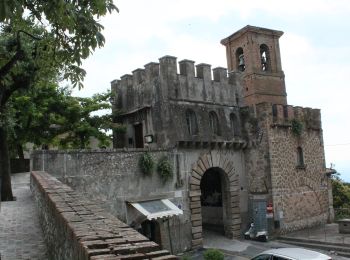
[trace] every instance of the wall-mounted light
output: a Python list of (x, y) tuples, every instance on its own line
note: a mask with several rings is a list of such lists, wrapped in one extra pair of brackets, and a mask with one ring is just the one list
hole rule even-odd
[(153, 135), (147, 135), (145, 136), (144, 137), (145, 143), (153, 143), (153, 138), (154, 140)]

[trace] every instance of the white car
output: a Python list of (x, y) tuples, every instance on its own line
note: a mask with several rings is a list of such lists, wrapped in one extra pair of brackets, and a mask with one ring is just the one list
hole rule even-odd
[(251, 259), (253, 260), (329, 260), (333, 259), (331, 257), (321, 253), (301, 248), (281, 248), (277, 249), (273, 249), (265, 251)]

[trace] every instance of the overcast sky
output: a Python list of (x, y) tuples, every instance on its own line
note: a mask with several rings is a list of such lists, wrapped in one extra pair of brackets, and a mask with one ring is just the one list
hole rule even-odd
[(327, 168), (333, 163), (343, 179), (350, 182), (350, 96), (349, 84), (350, 60), (350, 0), (342, 0), (218, 0), (214, 1), (198, 0), (119, 0), (114, 2), (121, 11), (108, 16), (102, 20), (106, 42), (104, 48), (98, 50), (83, 64), (87, 72), (84, 89), (73, 94), (84, 96), (90, 96), (95, 93), (105, 91), (110, 88), (110, 82), (152, 61), (158, 62), (159, 58), (165, 55), (177, 56), (178, 60), (187, 59), (193, 60), (197, 63), (208, 63), (214, 67), (218, 66), (227, 67), (224, 46), (220, 45), (220, 40), (247, 25), (251, 25), (284, 31), (284, 35), (280, 39), (282, 66), (285, 74), (288, 104), (321, 109)]

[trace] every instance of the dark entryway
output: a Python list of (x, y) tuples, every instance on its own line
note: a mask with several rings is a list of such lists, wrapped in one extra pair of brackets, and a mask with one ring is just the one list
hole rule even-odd
[(152, 241), (156, 243), (161, 246), (161, 239), (159, 223), (155, 220), (149, 221), (151, 220), (147, 220), (141, 223), (141, 230), (138, 231)]
[(135, 125), (134, 124), (135, 140), (135, 147), (138, 148), (144, 148), (143, 133), (143, 128), (142, 123), (140, 123)]
[(217, 232), (224, 235), (224, 211), (223, 194), (225, 177), (222, 170), (218, 168), (209, 168), (204, 174), (201, 180), (200, 186), (201, 190), (201, 200), (202, 222), (202, 228)]

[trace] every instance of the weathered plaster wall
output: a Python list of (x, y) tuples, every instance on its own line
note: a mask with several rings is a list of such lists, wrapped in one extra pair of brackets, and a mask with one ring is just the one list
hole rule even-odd
[[(179, 62), (180, 71), (178, 75), (177, 68), (178, 64), (176, 58), (171, 56), (165, 56), (159, 59), (159, 63), (150, 63), (145, 65), (145, 69), (136, 69), (132, 75), (125, 75), (111, 83), (112, 91), (116, 97), (115, 109), (122, 111), (122, 115), (115, 120), (128, 126), (126, 134), (119, 137), (121, 144), (117, 147), (135, 147), (135, 143), (128, 143), (128, 139), (134, 139), (133, 124), (142, 123), (144, 135), (154, 135), (155, 142), (148, 145), (152, 147), (174, 147), (178, 141), (189, 140), (201, 141), (222, 140), (230, 140), (234, 137), (230, 124), (230, 113), (235, 113), (238, 119), (237, 124), (240, 125), (238, 110), (241, 94), (240, 73), (233, 73), (227, 74), (227, 68), (216, 68), (212, 70), (210, 65), (201, 63), (195, 66), (193, 61), (185, 60)], [(199, 132), (195, 137), (189, 135), (185, 119), (186, 109), (193, 109), (197, 116)], [(210, 111), (215, 111), (221, 123), (221, 133), (219, 137), (210, 132), (209, 115)], [(210, 76), (212, 72), (214, 77)]]
[[(160, 198), (168, 198), (181, 208), (184, 212), (183, 216), (172, 218), (170, 222), (172, 233), (173, 247), (175, 252), (181, 252), (191, 248), (192, 232), (190, 192), (192, 169), (197, 166), (200, 157), (207, 154), (215, 155), (218, 160), (216, 167), (220, 167), (219, 158), (229, 159), (237, 178), (235, 184), (237, 188), (237, 214), (247, 215), (247, 185), (244, 174), (244, 158), (240, 150), (214, 149), (189, 149), (167, 150), (154, 150), (150, 152), (156, 163), (162, 156), (168, 156), (174, 170), (173, 178), (164, 183), (155, 172), (149, 176), (144, 176), (138, 165), (139, 158), (147, 150), (141, 149), (110, 151), (37, 151), (32, 154), (32, 170), (44, 170), (54, 175), (77, 191), (101, 203), (104, 208), (124, 221), (128, 222), (126, 201), (139, 201)], [(162, 234), (162, 244), (165, 248), (170, 249), (166, 223), (160, 222)], [(222, 160), (222, 167), (226, 166)]]

